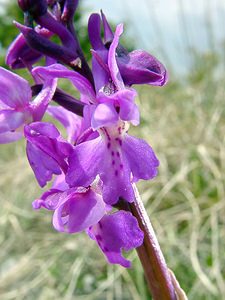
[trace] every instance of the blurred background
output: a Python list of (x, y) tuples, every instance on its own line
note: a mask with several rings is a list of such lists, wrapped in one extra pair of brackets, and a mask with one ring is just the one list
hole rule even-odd
[[(113, 25), (124, 21), (126, 27), (121, 41), (130, 49), (142, 48), (150, 52), (160, 59), (167, 67), (170, 75), (170, 82), (163, 88), (147, 86), (139, 88), (138, 104), (141, 110), (141, 127), (131, 129), (132, 134), (146, 139), (153, 147), (161, 163), (158, 177), (150, 182), (141, 182), (139, 186), (142, 197), (156, 232), (169, 267), (173, 270), (190, 300), (225, 300), (225, 117), (225, 2), (221, 0), (172, 0), (122, 0), (82, 0), (76, 22), (76, 26), (87, 54), (89, 47), (85, 28), (89, 14), (102, 8)], [(42, 193), (35, 180), (25, 156), (24, 141), (15, 144), (0, 146), (0, 299), (55, 300), (89, 299), (108, 300), (151, 300), (145, 284), (142, 268), (134, 251), (127, 256), (133, 261), (133, 268), (129, 270), (116, 266), (107, 265), (106, 261), (94, 243), (85, 234), (67, 235), (54, 231), (51, 222), (51, 214), (46, 211), (32, 211), (31, 202)], [(0, 0), (0, 63), (4, 66), (4, 57), (6, 49), (19, 31), (11, 25), (13, 19), (22, 20), (22, 14), (16, 6), (16, 0), (6, 5), (6, 1)]]

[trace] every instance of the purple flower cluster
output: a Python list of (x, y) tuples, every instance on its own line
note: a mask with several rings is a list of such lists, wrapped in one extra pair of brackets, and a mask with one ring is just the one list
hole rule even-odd
[[(34, 209), (44, 208), (53, 211), (53, 227), (60, 232), (74, 233), (85, 231), (98, 245), (110, 263), (116, 263), (126, 267), (130, 267), (130, 262), (122, 256), (122, 250), (128, 251), (141, 245), (144, 237), (136, 219), (128, 210), (115, 210), (121, 201), (126, 204), (135, 201), (133, 185), (141, 179), (148, 180), (156, 176), (159, 163), (151, 147), (143, 140), (127, 134), (130, 124), (136, 126), (140, 123), (139, 110), (135, 102), (137, 92), (131, 86), (135, 84), (148, 84), (162, 87), (167, 81), (167, 73), (163, 65), (153, 56), (142, 50), (129, 52), (118, 42), (123, 31), (123, 24), (118, 25), (114, 33), (103, 14), (92, 14), (89, 19), (88, 28), (89, 37), (92, 47), (92, 69), (88, 66), (77, 38), (73, 25), (73, 17), (79, 1), (46, 1), (18, 0), (19, 4), (26, 16), (24, 25), (16, 23), (21, 32), (9, 48), (5, 62), (13, 69), (28, 68), (35, 83), (32, 87), (22, 78), (7, 70), (0, 68), (0, 143), (13, 142), (24, 136), (27, 144), (26, 151), (30, 165), (40, 186), (44, 187), (48, 182), (53, 180), (52, 187), (33, 202)], [(62, 77), (72, 83), (80, 95), (80, 101), (58, 88), (56, 81)], [(64, 139), (53, 123), (41, 121), (46, 112), (65, 127), (68, 139)], [(45, 56), (46, 62), (44, 66), (32, 66)], [(49, 39), (54, 35), (58, 36), (61, 41), (61, 46)], [(53, 100), (60, 105), (49, 105)], [(103, 27), (104, 38), (100, 35)], [(32, 26), (35, 21), (36, 27)]]

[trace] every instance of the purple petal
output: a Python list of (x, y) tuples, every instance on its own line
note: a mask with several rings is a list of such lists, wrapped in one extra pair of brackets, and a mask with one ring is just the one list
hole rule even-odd
[(31, 90), (29, 85), (27, 81), (21, 77), (1, 67), (0, 68), (0, 102), (4, 103), (8, 106), (12, 108), (24, 108), (24, 106), (27, 106), (29, 102), (32, 98)]
[(96, 105), (85, 105), (84, 108), (83, 112), (82, 127), (81, 133), (78, 138), (76, 142), (77, 145), (86, 141), (94, 139), (98, 137), (99, 135), (98, 131), (94, 131), (91, 126), (91, 122), (92, 118)]
[[(25, 26), (19, 23), (14, 21), (15, 26), (21, 31), (25, 38), (27, 43), (30, 47), (36, 51), (38, 51), (45, 55), (63, 63), (71, 65), (72, 63), (76, 64), (77, 55), (76, 51), (71, 51), (75, 49), (75, 47), (72, 48), (73, 44), (75, 46), (74, 40), (69, 40), (73, 42), (71, 44), (70, 42), (70, 47), (68, 47), (64, 45), (59, 45), (55, 43), (49, 39), (37, 33), (33, 28)], [(46, 19), (46, 15), (45, 18), (46, 22), (50, 14), (48, 14)], [(63, 26), (61, 23), (60, 27), (63, 28)], [(68, 43), (68, 39), (66, 38), (66, 39)], [(39, 16), (39, 20), (40, 22), (40, 18)], [(55, 22), (57, 22), (56, 19)], [(45, 23), (48, 24), (48, 22)], [(45, 27), (47, 26), (42, 26)]]
[(107, 20), (105, 15), (101, 9), (101, 15), (104, 31), (104, 39), (106, 44), (112, 41), (114, 36), (114, 35), (110, 26)]
[(143, 242), (144, 234), (140, 229), (137, 220), (130, 212), (120, 211), (110, 215), (104, 216), (98, 224), (90, 228), (90, 235), (95, 239), (102, 251), (105, 255), (110, 263), (115, 264), (119, 264), (127, 268), (131, 266), (130, 260), (125, 259), (122, 255), (122, 250), (128, 251), (140, 246)]
[(88, 24), (88, 28), (89, 38), (92, 46), (94, 50), (104, 49), (105, 47), (102, 41), (101, 36), (101, 19), (99, 15), (100, 14), (92, 14), (89, 19)]
[(54, 94), (56, 90), (57, 84), (57, 79), (47, 79), (44, 83), (42, 89), (31, 104), (31, 108), (33, 112), (32, 111), (34, 121), (40, 121), (43, 117), (45, 112), (46, 112), (49, 102), (51, 101)]
[(97, 93), (108, 83), (109, 79), (110, 76), (109, 71), (107, 64), (108, 56), (108, 51), (105, 47), (102, 41), (101, 36), (101, 20), (99, 15), (97, 14), (92, 14), (89, 19), (88, 27), (89, 37), (92, 46), (94, 50), (92, 50), (92, 67), (95, 84), (95, 89)]
[(133, 125), (137, 126), (140, 122), (140, 118), (139, 111), (137, 106), (134, 102), (134, 100), (137, 94), (135, 90), (126, 88), (116, 92), (109, 96), (104, 95), (103, 93), (99, 95), (98, 100), (98, 102), (102, 103), (106, 103), (110, 101), (112, 104), (113, 102), (116, 107), (119, 106), (120, 108), (119, 113), (120, 119), (126, 121), (130, 121)]
[(0, 144), (4, 144), (14, 142), (22, 138), (23, 137), (23, 133), (21, 132), (4, 132), (6, 133), (1, 133), (0, 136)]
[(64, 163), (65, 165), (64, 159), (68, 157), (70, 154), (73, 148), (71, 144), (70, 144), (61, 137), (59, 132), (55, 126), (53, 124), (45, 122), (35, 122), (33, 123), (25, 126), (25, 135), (27, 139), (28, 140), (33, 143), (43, 151), (50, 155), (57, 161), (58, 161), (59, 165), (64, 169)]
[(136, 50), (128, 54), (129, 53), (121, 51), (116, 54), (118, 54), (117, 59), (118, 66), (125, 85), (131, 86), (133, 84), (148, 84), (152, 85), (161, 86), (166, 84), (168, 79), (168, 74), (164, 66), (153, 56), (146, 52), (142, 50)]
[(53, 216), (53, 225), (56, 230), (63, 232), (74, 233), (82, 231), (95, 224), (102, 218), (105, 213), (105, 205), (103, 201), (101, 196), (90, 189), (88, 191), (79, 193), (76, 189), (70, 189), (66, 198), (64, 198), (56, 209)]
[(24, 133), (27, 140), (27, 153), (29, 161), (37, 179), (39, 183), (43, 188), (47, 181), (51, 180), (53, 174), (57, 175), (61, 174), (61, 168), (65, 173), (67, 170), (67, 164), (66, 159), (70, 154), (73, 148), (72, 145), (63, 140), (55, 126), (53, 124), (40, 122), (36, 122), (31, 124), (24, 127)]
[(91, 184), (98, 174), (103, 182), (103, 198), (106, 203), (110, 205), (115, 204), (120, 196), (130, 202), (134, 201), (134, 193), (130, 179), (131, 179), (131, 172), (130, 167), (125, 157), (123, 157), (121, 152), (118, 147), (120, 140), (118, 139), (114, 148), (110, 142), (99, 137), (94, 140), (85, 142), (76, 146), (73, 153), (69, 159), (69, 165), (68, 172), (66, 176), (66, 180), (70, 186), (87, 186)]
[(56, 177), (52, 185), (52, 189), (56, 189), (61, 191), (65, 191), (69, 189), (69, 187), (65, 180), (65, 174), (63, 173), (60, 175), (56, 176)]
[(66, 0), (64, 4), (63, 11), (61, 16), (61, 20), (65, 23), (69, 23), (69, 21), (73, 20), (75, 12), (78, 6), (79, 0)]
[(35, 122), (31, 124), (26, 126), (26, 130), (27, 136), (31, 138), (34, 137), (38, 137), (42, 135), (46, 136), (50, 138), (55, 139), (59, 137), (60, 135), (59, 131), (58, 130), (53, 124), (45, 122)]
[(139, 125), (140, 121), (140, 115), (139, 110), (136, 104), (128, 100), (124, 99), (121, 101), (123, 101), (121, 105), (120, 104), (120, 109), (119, 116), (120, 114), (120, 119), (125, 121), (129, 121), (135, 126)]
[(34, 209), (39, 209), (43, 207), (49, 210), (55, 210), (58, 206), (59, 202), (61, 198), (64, 199), (67, 195), (68, 194), (63, 192), (70, 190), (68, 185), (65, 181), (65, 175), (62, 173), (56, 177), (52, 185), (52, 188), (41, 195), (41, 197), (33, 201), (32, 205)]
[(93, 114), (92, 118), (92, 122), (91, 124), (93, 129), (95, 129), (95, 130), (104, 126), (109, 126), (118, 122), (118, 115), (113, 104), (109, 103), (100, 103), (102, 104), (98, 104)]
[(61, 198), (61, 197), (66, 196), (66, 193), (56, 189), (50, 189), (42, 194), (41, 197), (33, 201), (32, 205), (34, 209), (39, 209), (42, 207), (43, 207), (49, 210), (55, 210), (57, 207)]
[(72, 71), (68, 69), (62, 65), (58, 64), (54, 64), (47, 67), (38, 67), (34, 68), (32, 72), (34, 75), (38, 75), (42, 77), (43, 78), (66, 78), (70, 80), (78, 90), (81, 94), (81, 101), (85, 102), (86, 103), (94, 103), (95, 101), (95, 93), (90, 82), (84, 77), (75, 71)]
[(110, 74), (107, 63), (108, 54), (108, 50), (104, 49), (105, 50), (97, 51), (92, 50), (92, 67), (95, 85), (95, 88), (97, 93), (103, 89), (109, 82)]
[(68, 137), (68, 141), (72, 144), (76, 142), (78, 138), (81, 134), (83, 127), (83, 119), (75, 114), (67, 110), (62, 107), (56, 106), (49, 106), (47, 110), (48, 113), (57, 120), (66, 128)]
[[(6, 63), (11, 67), (9, 68), (15, 69), (24, 68), (28, 66), (31, 66), (43, 56), (43, 54), (30, 48), (26, 42), (26, 41), (22, 33), (20, 33), (17, 37), (11, 44), (7, 52), (6, 57)], [(40, 28), (38, 25), (36, 28), (35, 26), (35, 31), (44, 37), (49, 38), (52, 36), (52, 33), (45, 28)]]
[(20, 33), (17, 37), (12, 43), (9, 48), (6, 55), (6, 64), (10, 66), (10, 68), (15, 69), (24, 68), (28, 65), (31, 65), (37, 61), (42, 57), (41, 53), (31, 49), (27, 44), (25, 39), (22, 33)]
[(119, 38), (120, 36), (123, 32), (123, 24), (119, 24), (116, 28), (115, 34), (111, 45), (110, 45), (108, 57), (108, 64), (112, 79), (114, 83), (118, 90), (122, 89), (124, 88), (124, 84), (118, 67), (116, 59), (116, 48), (118, 47), (119, 43)]
[(70, 156), (68, 161), (69, 165), (68, 170), (66, 177), (66, 182), (71, 186), (82, 186), (87, 187), (92, 183), (99, 172), (99, 166), (102, 164), (105, 150), (105, 145), (101, 137), (99, 137), (93, 140), (87, 141), (76, 146), (74, 150), (72, 155)]
[(159, 165), (159, 162), (154, 153), (151, 147), (143, 140), (132, 136), (126, 135), (123, 142), (123, 151), (129, 163), (131, 171), (133, 175), (134, 179), (134, 181), (138, 181), (140, 179), (151, 179), (157, 175), (157, 169)]
[[(103, 192), (103, 198), (106, 203), (110, 205), (116, 204), (120, 197), (124, 199), (129, 202), (133, 202), (135, 198), (133, 188), (131, 182), (131, 172), (130, 167), (126, 159), (121, 152), (112, 150), (105, 153), (104, 162), (101, 166), (100, 171), (100, 177), (103, 183), (102, 194)], [(113, 152), (116, 153), (112, 157)]]
[(9, 131), (13, 131), (20, 127), (25, 121), (25, 116), (23, 112), (19, 112), (12, 110), (1, 110), (0, 113), (0, 133), (8, 132)]
[(28, 159), (37, 180), (40, 186), (43, 187), (52, 179), (52, 175), (55, 174), (57, 175), (61, 174), (61, 170), (57, 162), (51, 157), (36, 146), (35, 145), (28, 141), (26, 150)]

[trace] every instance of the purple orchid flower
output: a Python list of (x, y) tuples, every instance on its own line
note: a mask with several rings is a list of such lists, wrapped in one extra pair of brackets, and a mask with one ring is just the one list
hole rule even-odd
[[(27, 43), (22, 33), (20, 33), (14, 41), (13, 41), (8, 49), (6, 56), (6, 64), (10, 66), (10, 68), (15, 69), (17, 69), (29, 67), (29, 68), (35, 63), (40, 60), (43, 55), (42, 53), (30, 48)], [(44, 28), (40, 28), (39, 26), (36, 26), (34, 30), (39, 34), (44, 37), (49, 39), (52, 35), (52, 33), (48, 30)]]
[(48, 104), (52, 97), (55, 91), (57, 83), (56, 79), (47, 79), (41, 91), (33, 101), (31, 101), (32, 97), (31, 89), (27, 81), (19, 76), (5, 69), (0, 67), (0, 143), (8, 143), (13, 142), (19, 139), (23, 136), (23, 126), (33, 121), (41, 120), (47, 108)]
[[(93, 88), (88, 83), (84, 77), (59, 65), (52, 65), (48, 67), (38, 67), (33, 70), (34, 75), (41, 72), (42, 76), (50, 77), (65, 78), (70, 79), (80, 92), (82, 101), (87, 103), (84, 109), (85, 113), (92, 115), (91, 120), (91, 125), (94, 130), (98, 130), (100, 136), (93, 140), (87, 141), (76, 146), (73, 153), (69, 159), (69, 166), (66, 180), (70, 186), (89, 186), (95, 179), (98, 174), (103, 182), (103, 198), (106, 203), (112, 205), (116, 203), (120, 196), (130, 202), (134, 201), (134, 193), (132, 183), (142, 179), (151, 179), (157, 175), (157, 168), (159, 163), (151, 147), (144, 141), (130, 136), (126, 133), (129, 127), (127, 121), (130, 121), (137, 125), (139, 121), (139, 114), (136, 106), (133, 102), (133, 90), (127, 89), (125, 87), (118, 68), (115, 54), (119, 39), (123, 29), (122, 25), (118, 25), (115, 34), (114, 38), (110, 46), (108, 59), (106, 65), (101, 57), (95, 59), (100, 61), (100, 66), (103, 65), (98, 74), (93, 78), (97, 78), (97, 83), (101, 82), (103, 85), (99, 92), (95, 95)], [(109, 77), (105, 76), (108, 67)], [(130, 98), (127, 97), (130, 93)]]
[(64, 174), (56, 177), (51, 189), (47, 191), (38, 199), (33, 202), (34, 209), (39, 209), (42, 207), (54, 211), (53, 216), (53, 225), (55, 229), (61, 232), (74, 233), (80, 232), (86, 230), (89, 236), (94, 240), (95, 240), (102, 251), (105, 255), (109, 263), (115, 264), (119, 264), (125, 267), (130, 267), (131, 265), (130, 261), (124, 258), (122, 254), (122, 250), (128, 251), (140, 246), (143, 242), (144, 233), (140, 230), (136, 218), (129, 212), (122, 211), (110, 214), (110, 208), (106, 206), (102, 198), (100, 190), (97, 185), (87, 188), (70, 188), (65, 181)]
[(48, 105), (47, 113), (60, 122), (65, 128), (67, 132), (67, 141), (63, 139), (58, 130), (53, 124), (44, 122), (34, 122), (24, 127), (24, 135), (27, 140), (27, 156), (38, 182), (41, 187), (45, 186), (47, 182), (51, 180), (53, 174), (58, 175), (63, 172), (66, 173), (68, 168), (67, 159), (73, 151), (73, 145), (95, 138), (99, 135), (98, 132), (93, 132), (90, 127), (90, 118), (87, 114), (86, 118), (82, 118), (61, 107)]
[(72, 71), (58, 64), (54, 64), (48, 67), (35, 67), (32, 73), (36, 76), (40, 74), (45, 78), (67, 78), (72, 81), (72, 82), (81, 94), (81, 101), (82, 101), (88, 104), (92, 104), (88, 109), (91, 111), (92, 115), (91, 125), (94, 130), (98, 129), (102, 127), (117, 123), (121, 119), (125, 121), (129, 121), (134, 125), (139, 125), (139, 111), (137, 105), (133, 102), (137, 94), (135, 90), (130, 88), (125, 87), (118, 68), (116, 58), (116, 48), (123, 29), (123, 24), (117, 26), (114, 39), (109, 50), (109, 55), (107, 60), (107, 64), (103, 61), (104, 57), (103, 58), (94, 53), (93, 54), (93, 71), (95, 82), (96, 94), (90, 83), (81, 75), (74, 71)]
[[(70, 70), (63, 66), (58, 64), (53, 64), (47, 67), (38, 67), (34, 68), (32, 72), (34, 76), (41, 76), (44, 78), (66, 78), (70, 80), (78, 90), (81, 95), (81, 101), (87, 104), (93, 104), (88, 108), (91, 109), (92, 115), (91, 125), (93, 129), (97, 129), (105, 125), (115, 124), (121, 118), (131, 122), (136, 126), (139, 122), (139, 114), (138, 109), (134, 101), (134, 97), (136, 96), (136, 92), (132, 89), (122, 89), (115, 93), (115, 89), (110, 89), (107, 82), (107, 86), (103, 86), (101, 91), (96, 95), (95, 91), (88, 80), (77, 72)], [(117, 108), (119, 108), (119, 115), (117, 112)], [(101, 118), (105, 115), (104, 119)]]
[[(153, 56), (145, 51), (141, 50), (136, 50), (129, 53), (126, 49), (119, 44), (116, 50), (116, 58), (119, 69), (125, 85), (130, 86), (134, 84), (147, 84), (159, 86), (162, 86), (166, 84), (168, 80), (168, 74), (164, 66)], [(88, 30), (89, 28), (89, 38), (93, 48), (99, 55), (100, 57), (107, 56), (107, 53), (109, 46), (113, 41), (114, 35), (110, 27), (104, 14), (101, 11), (101, 19), (99, 14), (93, 14), (90, 16)], [(102, 21), (104, 32), (104, 42), (102, 41), (101, 36), (101, 21)]]
[(129, 121), (134, 125), (139, 125), (139, 112), (138, 108), (134, 102), (134, 100), (137, 94), (135, 90), (130, 88), (126, 88), (124, 84), (117, 65), (116, 56), (116, 51), (119, 41), (119, 37), (122, 33), (123, 29), (123, 24), (117, 26), (114, 38), (109, 49), (107, 58), (103, 55), (99, 57), (99, 53), (93, 52), (93, 71), (95, 83), (95, 91), (89, 81), (77, 72), (69, 70), (61, 65), (57, 64), (53, 64), (48, 67), (35, 67), (32, 73), (36, 76), (40, 74), (45, 78), (67, 78), (72, 81), (72, 82), (81, 94), (81, 101), (93, 105), (89, 108), (92, 113), (91, 127), (96, 130), (101, 127), (117, 123), (121, 119), (125, 121)]
[(101, 58), (97, 52), (93, 52), (93, 62), (96, 67), (93, 71), (96, 84), (97, 98), (98, 103), (93, 111), (92, 126), (95, 129), (117, 123), (120, 119), (125, 121), (129, 121), (135, 126), (139, 124), (139, 112), (138, 108), (134, 102), (134, 100), (137, 94), (135, 90), (130, 88), (126, 88), (125, 86), (118, 67), (116, 59), (116, 49), (119, 42), (119, 38), (123, 31), (123, 25), (121, 24), (116, 27), (115, 35), (109, 49), (108, 53), (107, 64), (104, 61), (104, 55)]
[(51, 180), (53, 174), (59, 175), (63, 172), (66, 173), (68, 167), (67, 160), (68, 156), (71, 154), (73, 147), (72, 145), (62, 138), (59, 132), (54, 125), (50, 123), (39, 122), (35, 122), (29, 125), (25, 125), (24, 130), (24, 134), (27, 141), (27, 146), (26, 150), (28, 159), (31, 166), (34, 172), (36, 178), (38, 182), (41, 187), (45, 186), (47, 182)]
[(98, 174), (103, 183), (103, 198), (106, 203), (110, 205), (116, 204), (120, 196), (130, 202), (134, 200), (134, 193), (132, 185), (132, 182), (136, 182), (140, 179), (151, 179), (157, 175), (157, 168), (159, 163), (152, 149), (145, 141), (128, 135), (127, 133), (129, 124), (126, 122), (120, 121), (116, 126), (104, 127), (99, 130), (100, 136), (97, 138), (80, 144), (75, 147), (69, 159), (69, 168), (66, 176), (66, 180), (70, 186), (89, 186), (95, 179)]
[(42, 194), (42, 196), (33, 202), (33, 209), (39, 209), (42, 207), (46, 209), (54, 211), (53, 218), (53, 225), (55, 229), (61, 232), (76, 233), (85, 230), (91, 226), (98, 223), (101, 218), (105, 215), (106, 210), (106, 206), (99, 192), (99, 189), (96, 185), (92, 187), (85, 188), (81, 187), (71, 188), (68, 185), (65, 180), (65, 176), (66, 175), (62, 174), (58, 176), (57, 175), (51, 189)]

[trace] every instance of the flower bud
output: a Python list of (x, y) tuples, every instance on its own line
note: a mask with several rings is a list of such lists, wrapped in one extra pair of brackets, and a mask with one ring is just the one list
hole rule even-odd
[(64, 5), (63, 12), (61, 17), (62, 21), (66, 22), (70, 22), (69, 21), (73, 20), (74, 14), (77, 8), (79, 0), (66, 0)]
[(29, 12), (33, 17), (35, 17), (43, 15), (47, 12), (47, 2), (44, 0), (18, 0), (18, 4), (21, 9), (25, 12)]
[[(27, 43), (25, 38), (22, 33), (17, 36), (17, 37), (12, 43), (9, 48), (7, 52), (6, 59), (6, 64), (10, 66), (10, 68), (15, 69), (24, 68), (32, 65), (36, 62), (42, 57), (42, 53), (38, 52), (35, 50), (30, 48)], [(36, 32), (42, 36), (46, 38), (50, 38), (52, 36), (51, 32), (44, 28), (40, 28), (38, 25), (35, 29)]]
[(72, 67), (77, 68), (76, 64), (77, 54), (72, 51), (69, 49), (63, 46), (61, 46), (53, 42), (47, 38), (39, 34), (33, 29), (29, 27), (19, 24), (21, 23), (14, 22), (14, 23), (19, 30), (20, 30), (23, 35), (25, 39), (27, 44), (34, 50), (39, 52), (43, 55), (45, 55), (53, 58), (56, 60), (66, 64)]

